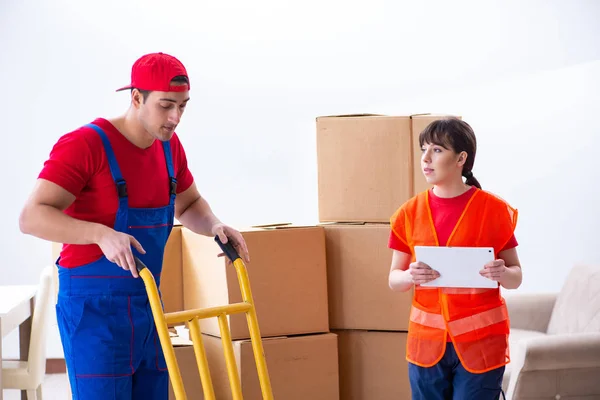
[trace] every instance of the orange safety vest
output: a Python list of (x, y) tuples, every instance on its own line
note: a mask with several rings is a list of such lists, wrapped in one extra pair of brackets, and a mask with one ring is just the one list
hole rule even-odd
[[(490, 289), (436, 288), (416, 286), (414, 290), (407, 342), (407, 361), (423, 367), (432, 367), (444, 356), (448, 335), (453, 343), (458, 356), (464, 368), (471, 373), (482, 373), (504, 366), (510, 361), (508, 345), (509, 321), (506, 305), (500, 293), (500, 287)], [(467, 204), (447, 242), (447, 246), (462, 247), (494, 247), (496, 257), (513, 235), (516, 224), (518, 212), (504, 201), (491, 193), (477, 189)], [(411, 248), (413, 262), (415, 261), (414, 246), (439, 246), (429, 204), (429, 193), (425, 191), (412, 198), (399, 208), (390, 219), (391, 227), (395, 234)]]

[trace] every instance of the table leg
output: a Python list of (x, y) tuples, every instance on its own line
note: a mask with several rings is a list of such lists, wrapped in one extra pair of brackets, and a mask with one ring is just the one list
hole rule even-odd
[[(31, 316), (20, 325), (19, 330), (20, 357), (20, 361), (26, 361), (28, 360), (30, 340), (31, 340), (32, 318), (34, 310), (34, 300), (33, 297), (30, 301), (30, 314)], [(25, 390), (21, 390), (21, 400), (27, 400), (27, 393)]]

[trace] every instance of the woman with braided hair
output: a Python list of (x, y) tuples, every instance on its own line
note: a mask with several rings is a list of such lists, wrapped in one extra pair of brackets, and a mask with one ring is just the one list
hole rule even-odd
[[(394, 250), (388, 284), (392, 290), (403, 292), (414, 288), (407, 343), (407, 359), (409, 363), (409, 377), (413, 399), (474, 399), (483, 400), (500, 398), (504, 366), (510, 361), (508, 348), (509, 320), (505, 302), (500, 292), (501, 288), (517, 289), (522, 281), (522, 272), (516, 249), (517, 243), (514, 233), (517, 220), (517, 210), (495, 195), (482, 189), (473, 172), (476, 149), (476, 137), (470, 125), (456, 117), (433, 121), (418, 137), (422, 152), (421, 163), (422, 171), (431, 188), (415, 196), (399, 207), (390, 219), (391, 233), (388, 246)], [(496, 260), (482, 266), (480, 275), (497, 282), (497, 287), (492, 289), (423, 287), (422, 284), (437, 279), (439, 273), (433, 268), (415, 259), (414, 246), (493, 247)]]

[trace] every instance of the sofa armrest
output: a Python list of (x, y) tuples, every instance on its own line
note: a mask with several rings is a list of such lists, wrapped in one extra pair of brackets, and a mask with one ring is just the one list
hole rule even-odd
[(512, 294), (504, 296), (509, 314), (511, 328), (517, 329), (530, 330), (546, 333), (558, 293), (540, 293), (520, 294)]
[(525, 339), (516, 344), (514, 354), (516, 358), (523, 362), (521, 371), (530, 371), (553, 370), (583, 368), (596, 368), (600, 367), (600, 332), (593, 332), (589, 333), (580, 333), (572, 334), (550, 335)]
[(506, 399), (510, 400), (519, 399), (542, 399), (559, 398), (568, 393), (570, 398), (597, 398), (600, 388), (597, 377), (600, 376), (600, 332), (552, 335), (542, 335), (518, 341), (512, 348), (510, 377), (506, 390)]

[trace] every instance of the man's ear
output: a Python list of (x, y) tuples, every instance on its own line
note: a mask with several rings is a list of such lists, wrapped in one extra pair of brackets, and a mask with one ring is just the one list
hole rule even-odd
[(138, 90), (137, 89), (133, 89), (131, 93), (131, 102), (133, 106), (137, 109), (140, 107), (143, 102), (143, 97), (142, 93)]

